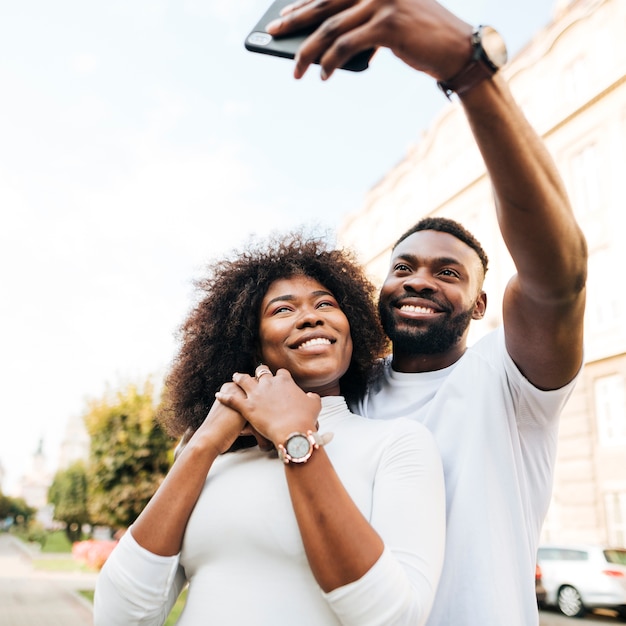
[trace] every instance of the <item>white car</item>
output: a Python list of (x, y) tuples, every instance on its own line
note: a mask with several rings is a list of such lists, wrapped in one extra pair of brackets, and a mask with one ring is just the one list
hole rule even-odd
[(626, 548), (586, 544), (552, 544), (539, 546), (537, 561), (541, 569), (543, 586), (546, 590), (545, 604), (555, 606), (565, 615), (571, 617), (582, 617), (589, 609), (600, 608), (611, 609), (617, 611), (622, 621), (626, 621)]

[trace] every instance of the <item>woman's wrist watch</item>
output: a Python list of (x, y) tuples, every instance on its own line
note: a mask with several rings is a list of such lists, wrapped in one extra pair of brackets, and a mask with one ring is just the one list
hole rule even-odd
[(278, 456), (285, 464), (294, 463), (305, 463), (311, 456), (315, 450), (329, 442), (332, 437), (332, 433), (326, 433), (322, 435), (309, 429), (306, 433), (296, 432), (289, 434), (284, 443), (278, 445)]
[(439, 87), (450, 100), (451, 93), (463, 94), (469, 91), (486, 79), (491, 78), (506, 62), (508, 57), (505, 42), (499, 33), (493, 27), (480, 25), (471, 34), (472, 54), (471, 59), (463, 69), (451, 78), (437, 83)]

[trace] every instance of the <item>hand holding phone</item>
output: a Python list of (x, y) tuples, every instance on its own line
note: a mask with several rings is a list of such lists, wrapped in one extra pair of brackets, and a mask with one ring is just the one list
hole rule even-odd
[[(293, 3), (293, 0), (275, 0), (245, 39), (245, 48), (250, 51), (285, 58), (294, 59), (297, 52), (304, 40), (314, 31), (316, 27), (309, 28), (290, 35), (279, 37), (274, 37), (265, 31), (265, 26), (274, 20), (280, 17), (281, 10), (286, 6)], [(353, 57), (340, 68), (352, 71), (363, 71), (369, 67), (369, 62), (376, 50), (364, 50)]]

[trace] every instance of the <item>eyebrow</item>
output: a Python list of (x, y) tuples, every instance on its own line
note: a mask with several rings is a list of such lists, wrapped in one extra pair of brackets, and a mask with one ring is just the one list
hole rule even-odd
[(452, 257), (422, 257), (412, 254), (401, 254), (394, 258), (394, 262), (403, 259), (415, 264), (419, 264), (420, 260), (424, 263), (440, 265), (450, 265), (465, 266), (458, 258)]
[[(296, 296), (289, 294), (278, 296), (273, 298), (268, 302), (264, 308), (264, 311), (275, 302), (286, 301), (290, 302), (296, 300)], [(334, 295), (330, 292), (326, 290), (317, 290), (310, 293), (309, 295), (313, 297), (329, 296), (334, 298)]]

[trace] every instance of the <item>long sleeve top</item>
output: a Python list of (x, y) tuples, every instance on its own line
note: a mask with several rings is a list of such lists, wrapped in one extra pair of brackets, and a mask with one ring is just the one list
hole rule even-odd
[(334, 438), (325, 448), (332, 464), (354, 502), (381, 537), (385, 545), (381, 558), (360, 579), (324, 594), (310, 571), (288, 491), (282, 462), (256, 447), (220, 455), (211, 469), (187, 526), (181, 553), (167, 558), (148, 552), (134, 540), (131, 527), (107, 561), (97, 581), (95, 603), (95, 626), (162, 625), (181, 590), (189, 584), (187, 601), (179, 622), (180, 626), (239, 624), (269, 625), (283, 620), (303, 626), (342, 624), (360, 626), (424, 625), (433, 601), (443, 561), (445, 534), (445, 499), (441, 461), (431, 434), (423, 425), (404, 419), (388, 421), (369, 420), (350, 413), (342, 397), (325, 397), (319, 420), (319, 433), (333, 432)]

